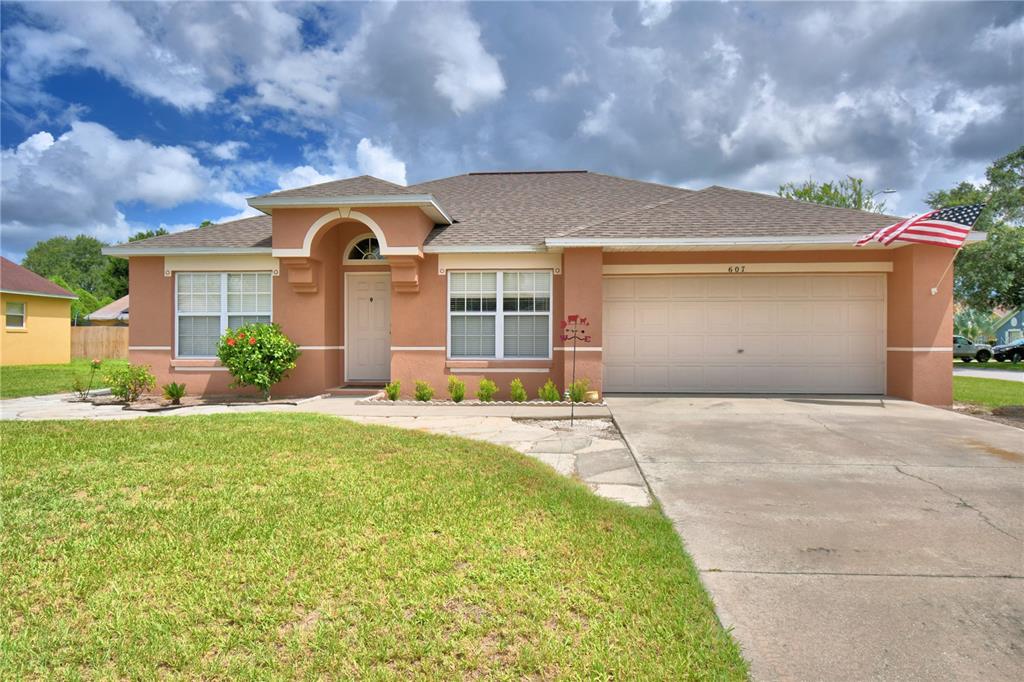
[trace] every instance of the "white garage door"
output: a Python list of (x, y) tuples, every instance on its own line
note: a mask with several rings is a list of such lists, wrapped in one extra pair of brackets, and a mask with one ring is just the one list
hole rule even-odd
[(874, 393), (884, 393), (885, 281), (883, 274), (829, 275), (746, 275), (715, 276), (693, 275), (645, 277), (605, 277), (604, 282), (603, 350), (605, 391), (630, 392)]

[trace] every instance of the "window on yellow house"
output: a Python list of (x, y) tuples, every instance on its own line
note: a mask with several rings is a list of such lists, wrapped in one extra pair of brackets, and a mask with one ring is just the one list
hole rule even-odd
[(5, 317), (5, 327), (10, 328), (21, 329), (25, 328), (26, 306), (25, 302), (9, 302), (6, 304)]

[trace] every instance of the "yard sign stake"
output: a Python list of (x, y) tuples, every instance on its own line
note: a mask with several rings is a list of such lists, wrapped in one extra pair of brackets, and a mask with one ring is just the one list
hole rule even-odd
[(575, 400), (572, 398), (571, 387), (575, 382), (576, 356), (577, 342), (582, 341), (588, 344), (591, 340), (591, 336), (586, 333), (586, 329), (589, 325), (588, 318), (573, 314), (568, 316), (567, 320), (561, 321), (562, 332), (560, 337), (563, 343), (568, 341), (572, 341), (572, 365), (570, 389), (568, 391), (570, 399), (570, 426), (573, 427), (574, 423), (574, 412)]

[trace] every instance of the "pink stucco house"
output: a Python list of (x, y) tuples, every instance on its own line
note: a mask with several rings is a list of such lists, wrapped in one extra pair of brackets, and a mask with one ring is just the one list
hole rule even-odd
[(592, 341), (577, 353), (577, 374), (607, 392), (710, 392), (887, 394), (936, 405), (951, 402), (951, 249), (922, 245), (852, 247), (858, 237), (896, 220), (891, 216), (827, 207), (715, 186), (696, 191), (582, 171), (472, 173), (404, 187), (365, 176), (253, 197), (248, 203), (264, 215), (111, 247), (105, 253), (129, 259), (132, 306), (130, 360), (150, 365), (160, 381), (186, 382), (191, 393), (226, 393), (230, 378), (213, 355), (223, 329), (250, 321), (275, 321), (302, 348), (302, 357), (279, 393), (314, 394), (345, 385), (378, 385), (397, 378), (407, 394), (419, 378), (443, 391), (447, 374), (461, 375), (472, 390), (482, 376), (496, 380), (504, 394), (511, 379), (520, 377), (532, 393), (550, 376), (562, 388), (568, 381), (567, 349), (559, 339), (559, 322), (569, 313), (588, 317)]

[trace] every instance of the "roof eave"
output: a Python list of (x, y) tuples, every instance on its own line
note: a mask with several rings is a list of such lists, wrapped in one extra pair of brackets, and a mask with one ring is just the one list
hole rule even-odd
[(103, 247), (102, 253), (109, 256), (125, 258), (136, 256), (166, 256), (189, 255), (234, 255), (257, 254), (270, 255), (272, 251), (271, 247), (229, 247), (225, 246), (207, 247), (138, 247), (134, 248), (128, 245)]
[(413, 206), (419, 208), (437, 224), (451, 225), (453, 220), (430, 193), (420, 195), (358, 195), (327, 197), (278, 197), (268, 196), (254, 197), (247, 200), (250, 206), (270, 215), (275, 208), (317, 208)]
[(15, 290), (6, 288), (0, 288), (0, 293), (28, 296), (32, 296), (48, 298), (53, 298), (69, 300), (75, 300), (79, 297), (70, 293), (66, 295), (19, 290)]

